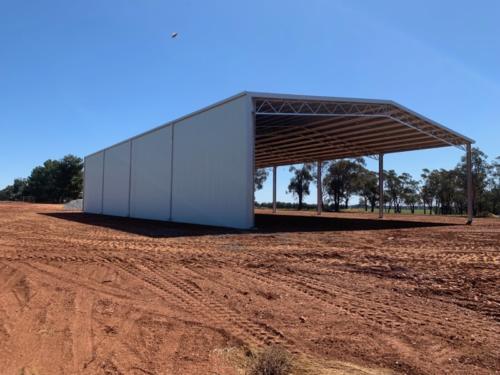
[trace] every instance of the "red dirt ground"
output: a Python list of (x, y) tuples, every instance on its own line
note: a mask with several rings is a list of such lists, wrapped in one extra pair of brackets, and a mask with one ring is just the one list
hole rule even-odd
[(292, 352), (297, 364), (295, 373), (352, 374), (490, 374), (500, 372), (500, 219), (479, 219), (471, 226), (463, 226), (464, 218), (392, 216), (381, 222), (371, 215), (353, 214), (313, 216), (284, 213), (278, 216), (258, 214), (256, 231), (240, 231), (87, 215), (77, 212), (64, 212), (59, 205), (0, 204), (0, 373), (10, 374), (242, 374), (246, 348), (259, 348), (276, 343)]

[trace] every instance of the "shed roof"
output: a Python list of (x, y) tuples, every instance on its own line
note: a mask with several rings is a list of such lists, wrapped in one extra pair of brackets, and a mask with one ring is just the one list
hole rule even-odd
[[(395, 102), (387, 100), (295, 95), (244, 91), (172, 121), (115, 144), (107, 149), (142, 136), (164, 127), (172, 125), (185, 119), (245, 96), (249, 96), (253, 102), (255, 117), (255, 164), (257, 168), (306, 162), (363, 156), (372, 156), (376, 158), (378, 154), (451, 146), (462, 148), (473, 140)], [(104, 151), (105, 149), (93, 153), (88, 156)]]
[(255, 145), (255, 163), (257, 168), (306, 162), (363, 156), (376, 156), (380, 154), (452, 146), (464, 149), (464, 145), (475, 141), (446, 127), (395, 102), (387, 100), (363, 99), (246, 92), (252, 97), (254, 105), (256, 134)]

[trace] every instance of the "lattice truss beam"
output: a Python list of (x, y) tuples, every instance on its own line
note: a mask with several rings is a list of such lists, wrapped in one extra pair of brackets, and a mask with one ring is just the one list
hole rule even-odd
[(457, 134), (418, 115), (391, 103), (380, 103), (341, 101), (293, 100), (264, 98), (254, 98), (256, 134), (255, 151), (255, 160), (257, 168), (279, 165), (364, 156), (376, 158), (380, 153), (387, 153), (450, 146), (454, 146), (464, 150), (467, 140)]

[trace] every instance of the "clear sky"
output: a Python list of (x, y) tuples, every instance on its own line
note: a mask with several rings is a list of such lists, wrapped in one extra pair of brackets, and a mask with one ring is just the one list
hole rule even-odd
[[(392, 99), (476, 140), (477, 145), (492, 158), (500, 154), (500, 1), (472, 1), (328, 0), (178, 1), (152, 0), (106, 0), (16, 1), (0, 0), (0, 188), (17, 178), (27, 176), (33, 167), (50, 158), (59, 158), (69, 153), (82, 156), (244, 90), (320, 95)], [(384, 166), (419, 176), (421, 168), (450, 168), (458, 162), (462, 153), (454, 148), (387, 155)], [(285, 192), (289, 177), (284, 167), (279, 170), (278, 200), (291, 200)], [(257, 194), (257, 200), (270, 200), (270, 186), (268, 182), (263, 191)], [(169, 38), (173, 31), (180, 33), (176, 39)]]

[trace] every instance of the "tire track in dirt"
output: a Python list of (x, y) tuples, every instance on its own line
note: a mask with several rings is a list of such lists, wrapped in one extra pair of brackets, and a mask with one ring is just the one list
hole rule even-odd
[[(52, 256), (44, 255), (38, 256), (30, 255), (32, 256), (18, 257), (14, 258), (10, 257), (3, 258), (9, 260), (19, 259), (28, 260), (37, 260), (55, 262), (73, 262), (90, 263), (94, 263), (98, 261), (98, 260), (92, 258), (88, 258), (73, 256), (66, 257), (56, 256)], [(290, 260), (302, 261), (301, 257), (294, 254), (288, 253), (284, 253), (283, 256)], [(308, 263), (311, 267), (315, 268), (323, 273), (326, 271), (331, 273), (331, 270), (325, 267), (316, 267), (312, 265), (315, 263), (310, 260)], [(323, 257), (328, 255), (325, 253), (329, 253), (331, 256), (331, 251), (324, 251)], [(318, 251), (318, 255), (321, 259), (322, 254)], [(170, 259), (175, 257), (169, 256)], [(427, 317), (430, 318), (429, 314)]]
[[(441, 310), (436, 310), (428, 306), (427, 310), (432, 309), (429, 313), (420, 310), (410, 309), (404, 306), (398, 307), (385, 303), (381, 298), (374, 298), (369, 295), (365, 295), (361, 298), (357, 296), (349, 289), (335, 284), (336, 289), (342, 289), (341, 293), (337, 293), (333, 294), (331, 291), (332, 285), (323, 283), (317, 278), (310, 276), (311, 272), (326, 275), (330, 275), (334, 280), (336, 269), (334, 272), (327, 266), (319, 266), (313, 261), (310, 258), (306, 265), (311, 271), (306, 273), (301, 272), (299, 268), (294, 268), (294, 274), (301, 276), (293, 278), (291, 274), (282, 272), (282, 276), (290, 278), (288, 284), (292, 285), (297, 282), (314, 290), (321, 284), (321, 289), (315, 291), (329, 294), (338, 301), (340, 297), (345, 297), (349, 296), (351, 304), (358, 307), (367, 305), (366, 302), (369, 301), (377, 305), (382, 311), (387, 310), (391, 311), (393, 315), (401, 317), (411, 315), (417, 318), (412, 321), (431, 323), (443, 326), (443, 322), (439, 318), (442, 314)], [(459, 331), (463, 331), (463, 319), (467, 320), (467, 329), (469, 333), (480, 332), (484, 334), (492, 333), (496, 335), (500, 335), (500, 330), (492, 328), (492, 322), (484, 317), (477, 319), (467, 319), (467, 314), (462, 314), (461, 318), (457, 319), (452, 315), (447, 316), (446, 322), (446, 326), (451, 326)], [(304, 258), (294, 253), (285, 253), (283, 254), (288, 260), (293, 260), (300, 264), (304, 264)], [(317, 252), (318, 254), (331, 255), (331, 250)], [(443, 301), (443, 303), (449, 304), (449, 301)], [(281, 262), (277, 261), (272, 264), (278, 264)], [(272, 270), (280, 273), (276, 268)], [(430, 262), (438, 267), (437, 263)], [(425, 264), (429, 266), (429, 261)], [(262, 259), (258, 260), (262, 263)]]
[[(181, 301), (190, 306), (194, 305), (208, 317), (217, 325), (227, 325), (225, 329), (237, 337), (245, 340), (256, 345), (260, 345), (263, 343), (278, 343), (285, 346), (290, 344), (279, 331), (263, 323), (251, 321), (241, 318), (240, 312), (235, 312), (217, 301), (211, 299), (206, 296), (200, 291), (184, 280), (189, 280), (189, 275), (176, 275), (175, 277), (169, 272), (159, 265), (158, 259), (145, 257), (140, 264), (133, 266), (127, 262), (119, 258), (115, 259), (124, 264), (127, 271), (135, 274), (138, 278), (143, 279), (158, 288), (178, 297)], [(230, 331), (232, 324), (239, 328), (236, 334)], [(189, 272), (187, 268), (182, 268), (183, 273)], [(176, 290), (171, 290), (173, 286)], [(232, 322), (230, 325), (226, 322)]]
[[(310, 281), (301, 276), (292, 276), (273, 269), (272, 274), (266, 273), (253, 272), (236, 266), (236, 263), (241, 263), (241, 259), (235, 259), (235, 264), (225, 264), (225, 272), (233, 273), (235, 280), (244, 276), (251, 283), (258, 283), (266, 286), (267, 289), (273, 289), (280, 286), (283, 291), (295, 290), (301, 294), (304, 294), (312, 298), (338, 310), (350, 316), (357, 316), (362, 319), (366, 319), (377, 325), (381, 324), (395, 328), (399, 328), (404, 324), (410, 323), (421, 325), (423, 324), (418, 320), (409, 318), (403, 318), (400, 313), (392, 312), (392, 320), (387, 318), (387, 310), (390, 306), (387, 304), (378, 302), (378, 309), (365, 309), (366, 301), (343, 289), (341, 292), (333, 293), (329, 290), (333, 287), (338, 289), (338, 286), (332, 286), (321, 283), (321, 288), (311, 284)], [(319, 280), (314, 279), (314, 284), (320, 283)], [(233, 271), (237, 267), (239, 271)], [(379, 311), (385, 312), (381, 315)], [(252, 261), (250, 257), (247, 261)]]
[[(468, 324), (464, 326), (458, 319), (455, 319), (452, 315), (448, 315), (443, 322), (441, 311), (437, 311), (431, 306), (426, 307), (429, 313), (420, 310), (412, 309), (405, 307), (398, 307), (384, 302), (379, 298), (373, 298), (369, 296), (362, 298), (355, 295), (349, 290), (338, 285), (329, 285), (316, 278), (304, 274), (299, 270), (294, 270), (294, 275), (284, 273), (278, 270), (274, 270), (273, 276), (283, 281), (289, 285), (297, 285), (307, 290), (321, 300), (325, 300), (324, 295), (328, 295), (334, 298), (335, 303), (344, 302), (346, 310), (352, 313), (357, 312), (363, 318), (377, 322), (381, 322), (386, 325), (398, 328), (401, 324), (414, 325), (418, 327), (431, 326), (438, 326), (442, 336), (449, 337), (449, 328), (453, 328), (457, 332), (465, 332), (471, 335), (479, 333), (482, 335), (488, 335), (490, 334), (499, 335), (499, 331), (492, 327), (492, 322), (487, 322), (479, 325), (477, 320), (468, 319), (464, 316), (460, 316), (463, 322), (464, 318)], [(340, 291), (337, 292), (331, 292), (332, 287)], [(437, 332), (436, 327), (432, 331)], [(365, 308), (369, 305), (370, 309)], [(384, 313), (380, 315), (380, 311)], [(368, 300), (370, 304), (366, 303)]]
[[(190, 277), (188, 269), (180, 268), (175, 275), (169, 272), (155, 262), (147, 262), (147, 265), (139, 265), (141, 274), (148, 274), (156, 286), (160, 285), (161, 287), (174, 293), (182, 295), (184, 300), (190, 308), (193, 308), (208, 318), (214, 326), (221, 327), (226, 331), (236, 337), (248, 343), (259, 346), (263, 344), (279, 344), (286, 347), (290, 347), (293, 344), (287, 340), (282, 333), (267, 324), (253, 321), (243, 317), (240, 313), (230, 309), (216, 300), (212, 299), (189, 283), (184, 281)], [(171, 290), (175, 287), (175, 291)]]
[[(81, 280), (75, 274), (64, 271), (56, 267), (45, 264), (36, 264), (16, 263), (15, 267), (25, 272), (29, 272), (32, 275), (37, 275), (37, 277), (48, 282), (49, 283), (54, 284), (54, 280), (61, 282), (65, 285), (68, 285), (81, 288), (102, 297), (115, 299), (137, 307), (143, 309), (145, 308), (145, 304), (147, 301), (134, 294), (129, 293), (125, 290), (117, 288), (113, 288), (87, 279)], [(55, 286), (62, 285), (56, 282)]]
[[(467, 328), (467, 332), (473, 333), (475, 331), (484, 334), (491, 333), (497, 335), (500, 333), (488, 318), (471, 319), (467, 319), (467, 314), (461, 314), (461, 318), (456, 318), (449, 313), (444, 322), (441, 318), (441, 310), (433, 308), (427, 307), (428, 312), (421, 309), (417, 310), (408, 308), (403, 304), (397, 307), (387, 303), (382, 298), (374, 298), (368, 295), (358, 296), (349, 289), (336, 284), (334, 288), (342, 290), (341, 294), (343, 297), (350, 296), (349, 305), (361, 308), (367, 305), (367, 301), (373, 302), (377, 307), (376, 311), (389, 311), (392, 316), (398, 317), (397, 322), (392, 322), (394, 326), (399, 327), (402, 321), (408, 321), (404, 324), (424, 325), (435, 324), (442, 327), (453, 328), (459, 331), (464, 331), (463, 324), (463, 319), (468, 320)], [(232, 255), (224, 254), (225, 258), (231, 259), (230, 265), (241, 265), (243, 259), (248, 262), (255, 261), (267, 263), (262, 258), (258, 258), (245, 253), (243, 257), (242, 254)], [(307, 265), (313, 272), (325, 275), (325, 273), (335, 277), (338, 270), (333, 271), (327, 266), (317, 266), (314, 258), (306, 260)], [(306, 284), (301, 287), (312, 288), (320, 282), (318, 279), (310, 276), (310, 272), (300, 275), (306, 278)], [(288, 261), (293, 260), (304, 264), (304, 258), (291, 252), (282, 254)], [(328, 284), (322, 284), (322, 288), (318, 292), (317, 298), (325, 293), (331, 293), (332, 286)], [(332, 257), (332, 249), (324, 249), (317, 252), (320, 259), (326, 257)], [(304, 283), (304, 279), (290, 279), (284, 282), (289, 285), (298, 282)], [(271, 264), (280, 264), (279, 256), (277, 259), (272, 259)], [(362, 316), (372, 317), (374, 313), (364, 312)], [(339, 297), (339, 293), (333, 295), (337, 304)], [(228, 262), (218, 264), (227, 268)], [(217, 262), (210, 258), (210, 262), (215, 265)], [(290, 274), (284, 274), (283, 277), (290, 277)], [(450, 304), (450, 301), (441, 301), (443, 303)], [(345, 307), (345, 311), (349, 311), (349, 307)], [(429, 261), (425, 265), (429, 267)], [(298, 269), (293, 272), (300, 272)], [(448, 334), (443, 333), (444, 337)], [(275, 256), (273, 253), (269, 256)], [(307, 284), (313, 282), (313, 285)]]
[[(446, 373), (493, 374), (500, 366), (498, 360), (499, 324), (486, 313), (498, 314), (499, 303), (498, 280), (500, 221), (478, 219), (473, 226), (426, 226), (423, 222), (458, 223), (461, 218), (415, 218), (423, 224), (405, 229), (363, 230), (354, 227), (338, 230), (295, 232), (277, 222), (276, 229), (241, 233), (222, 232), (207, 236), (198, 228), (175, 229), (166, 224), (85, 217), (83, 222), (65, 220), (61, 213), (57, 219), (40, 213), (61, 210), (56, 206), (0, 204), (0, 318), (11, 323), (16, 316), (21, 316), (5, 345), (21, 352), (25, 344), (32, 348), (35, 360), (45, 373), (55, 363), (69, 372), (78, 373), (77, 362), (89, 355), (88, 345), (77, 342), (76, 333), (94, 336), (97, 358), (83, 373), (110, 371), (135, 372), (145, 369), (165, 373), (164, 361), (174, 361), (180, 370), (192, 367), (198, 357), (188, 354), (203, 348), (213, 349), (213, 328), (223, 336), (215, 345), (233, 344), (233, 337), (253, 345), (262, 345), (270, 339), (311, 354), (317, 359), (341, 358), (371, 367), (381, 365), (400, 372), (437, 374)], [(56, 335), (41, 334), (42, 340), (55, 340), (39, 349), (29, 331), (21, 336), (24, 320), (31, 322), (35, 331), (40, 327), (54, 327)], [(78, 311), (88, 310), (78, 300), (93, 297), (93, 331), (84, 332), (87, 322), (78, 319)], [(176, 353), (171, 341), (158, 339), (161, 334), (175, 341), (184, 336), (183, 349)], [(367, 216), (344, 214), (335, 219), (341, 221), (364, 220)], [(56, 358), (62, 342), (64, 357), (62, 361)], [(20, 369), (25, 363), (15, 358), (12, 362)], [(19, 314), (24, 300), (31, 300)], [(47, 317), (47, 303), (54, 304)], [(303, 314), (307, 322), (301, 323), (298, 318)], [(163, 323), (154, 323), (156, 314)]]
[[(250, 276), (247, 270), (239, 269), (239, 272), (255, 278), (256, 274), (265, 279), (269, 287), (273, 287), (277, 281), (283, 283), (286, 288), (292, 288), (344, 312), (367, 320), (376, 325), (380, 324), (398, 329), (403, 325), (420, 327), (429, 325), (437, 325), (443, 337), (449, 337), (448, 327), (452, 327), (459, 332), (465, 331), (473, 335), (479, 332), (486, 335), (490, 333), (498, 335), (498, 330), (492, 327), (490, 321), (480, 325), (474, 320), (469, 319), (469, 327), (465, 328), (460, 322), (452, 317), (444, 322), (439, 318), (441, 311), (435, 311), (431, 314), (418, 310), (390, 305), (378, 298), (374, 299), (366, 296), (360, 298), (344, 287), (340, 293), (332, 293), (330, 289), (335, 288), (339, 289), (339, 285), (331, 285), (325, 284), (316, 278), (312, 278), (309, 274), (300, 274), (300, 270), (294, 268), (294, 274), (280, 272), (277, 268), (273, 268), (272, 277), (260, 272), (251, 272)], [(256, 257), (248, 256), (246, 261), (257, 261), (261, 263), (267, 263)], [(230, 257), (235, 264), (241, 264), (241, 257)], [(299, 262), (304, 260), (298, 256), (293, 255), (288, 258), (293, 258)], [(368, 299), (376, 308), (366, 308)], [(320, 269), (310, 264), (307, 266), (318, 271)], [(273, 260), (272, 264), (279, 264), (279, 261)], [(436, 328), (431, 329), (436, 333)], [(381, 310), (385, 314), (380, 314)], [(326, 298), (325, 295), (332, 298)]]
[(96, 358), (96, 355), (93, 340), (93, 324), (92, 319), (93, 297), (87, 294), (85, 296), (80, 292), (76, 294), (75, 300), (74, 315), (71, 328), (72, 342), (73, 365), (75, 374), (83, 374), (88, 365)]
[[(411, 322), (420, 326), (422, 324), (419, 320), (408, 318), (403, 318), (400, 313), (392, 312), (392, 319), (388, 319), (386, 312), (391, 306), (379, 302), (377, 309), (366, 309), (366, 301), (354, 295), (349, 291), (344, 289), (340, 292), (336, 293), (331, 292), (332, 287), (338, 289), (337, 285), (327, 285), (315, 279), (313, 284), (308, 279), (301, 276), (293, 276), (274, 269), (270, 272), (266, 273), (255, 271), (250, 271), (246, 268), (239, 267), (236, 264), (231, 264), (229, 268), (227, 263), (225, 272), (233, 273), (235, 279), (245, 275), (250, 283), (259, 283), (271, 290), (279, 286), (285, 291), (290, 289), (313, 298), (313, 299), (336, 309), (348, 315), (371, 321), (372, 324), (389, 326), (395, 328), (400, 328), (402, 324), (407, 324)], [(240, 259), (234, 259), (236, 263), (240, 263)], [(237, 266), (239, 271), (233, 271)], [(385, 312), (381, 315), (379, 311)], [(320, 283), (321, 287), (316, 286)], [(251, 258), (246, 261), (252, 261)], [(262, 259), (258, 260), (262, 263)]]
[(0, 274), (4, 275), (0, 279), (0, 294), (5, 293), (11, 291), (12, 287), (13, 287), (25, 277), (25, 275), (14, 267), (7, 265), (0, 261), (0, 266), (3, 266), (0, 270)]

